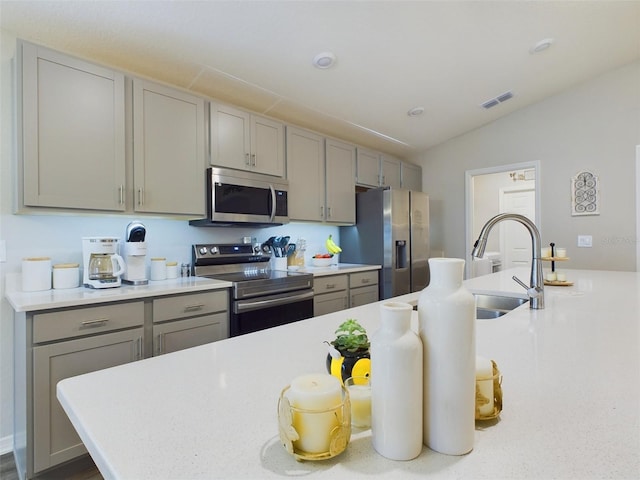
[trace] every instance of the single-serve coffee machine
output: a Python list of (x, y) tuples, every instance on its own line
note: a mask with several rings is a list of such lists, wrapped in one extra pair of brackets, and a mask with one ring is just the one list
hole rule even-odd
[(145, 265), (147, 250), (147, 244), (145, 240), (146, 232), (144, 225), (136, 221), (132, 221), (127, 227), (125, 237), (126, 241), (122, 244), (122, 255), (125, 259), (126, 269), (122, 279), (123, 283), (134, 285), (144, 285), (148, 284)]
[(121, 287), (121, 280), (120, 276), (125, 272), (126, 268), (123, 258), (117, 253), (118, 249), (118, 237), (83, 237), (83, 283), (85, 287), (100, 289), (101, 288)]

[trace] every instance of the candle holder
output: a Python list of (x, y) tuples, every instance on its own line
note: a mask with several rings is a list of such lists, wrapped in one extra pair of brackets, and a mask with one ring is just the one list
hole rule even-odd
[[(291, 386), (287, 386), (281, 392), (278, 403), (279, 436), (284, 447), (297, 461), (308, 460), (312, 461), (329, 459), (338, 455), (346, 449), (351, 435), (351, 408), (349, 394), (345, 387), (341, 385), (341, 393), (342, 399), (341, 403), (331, 408), (315, 410), (292, 407), (286, 394)], [(311, 437), (320, 438), (320, 444), (327, 446), (319, 451), (312, 452), (303, 450), (306, 441)]]
[(476, 397), (475, 420), (489, 420), (497, 418), (502, 410), (502, 388), (501, 390), (502, 376), (495, 361), (491, 360), (493, 375), (491, 378), (493, 381), (494, 409), (493, 413), (487, 414), (480, 414), (480, 406), (489, 403), (489, 399), (482, 395), (477, 380), (476, 383)]

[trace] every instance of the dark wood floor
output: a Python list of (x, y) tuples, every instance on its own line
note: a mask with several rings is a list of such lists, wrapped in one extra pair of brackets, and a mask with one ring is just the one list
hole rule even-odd
[[(65, 465), (50, 472), (37, 477), (40, 480), (104, 480), (90, 457), (86, 456), (73, 463)], [(18, 477), (12, 452), (0, 456), (0, 480), (18, 480)]]

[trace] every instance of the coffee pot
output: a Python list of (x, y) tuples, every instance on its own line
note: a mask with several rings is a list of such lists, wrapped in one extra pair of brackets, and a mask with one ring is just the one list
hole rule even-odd
[(120, 276), (127, 270), (123, 258), (117, 252), (118, 238), (114, 237), (83, 237), (83, 258), (84, 264), (83, 283), (85, 287), (94, 288), (112, 288), (121, 286), (121, 280)]

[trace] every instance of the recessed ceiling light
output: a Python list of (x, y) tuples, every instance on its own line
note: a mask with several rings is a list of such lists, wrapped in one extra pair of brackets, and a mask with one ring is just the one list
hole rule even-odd
[(548, 49), (553, 44), (554, 40), (553, 38), (548, 38), (540, 41), (533, 45), (529, 50), (530, 54), (536, 54)]
[(336, 57), (333, 53), (329, 52), (322, 52), (315, 56), (313, 60), (313, 65), (318, 68), (322, 69), (326, 69), (332, 67), (335, 63)]
[(414, 107), (407, 112), (408, 116), (414, 117), (417, 116), (421, 115), (424, 113), (425, 109), (424, 107)]

